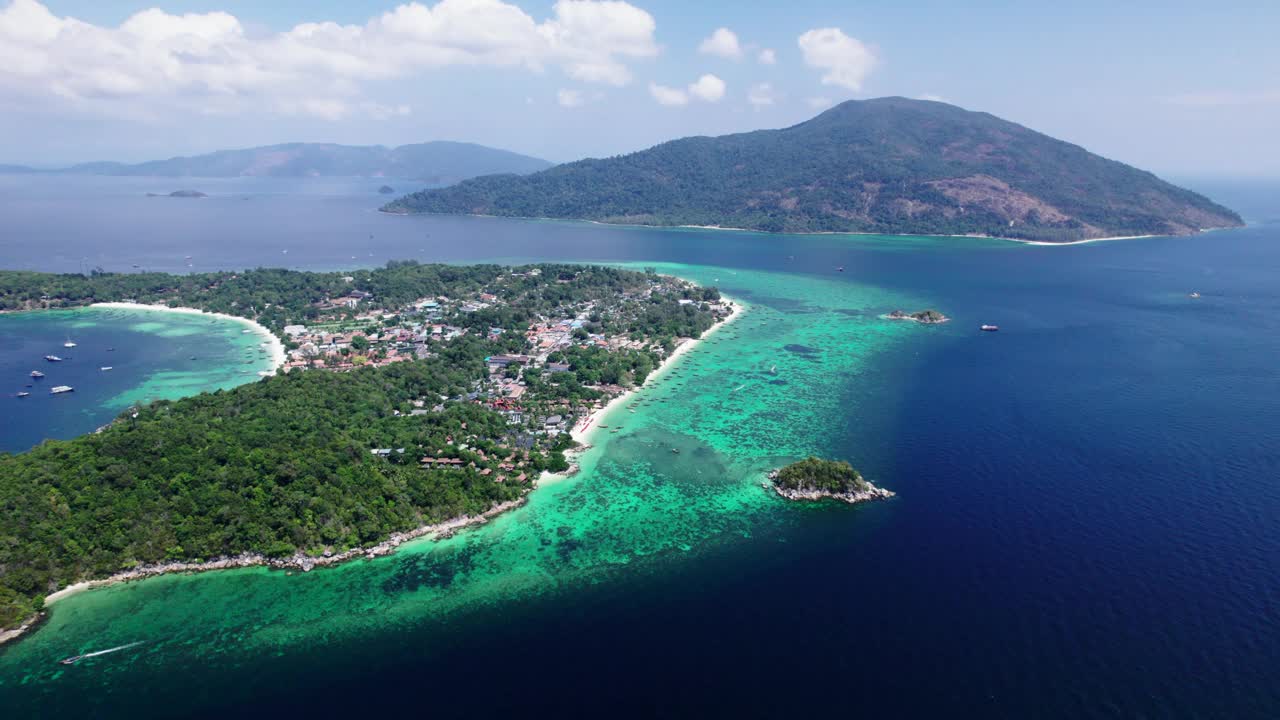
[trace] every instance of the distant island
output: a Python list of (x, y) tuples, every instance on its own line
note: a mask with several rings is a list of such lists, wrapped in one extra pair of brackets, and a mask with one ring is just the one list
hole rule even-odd
[(853, 504), (866, 501), (894, 497), (893, 492), (876, 486), (867, 481), (848, 462), (827, 460), (810, 457), (769, 473), (769, 479), (778, 494), (790, 500), (807, 500), (834, 499)]
[(842, 103), (796, 126), (716, 137), (689, 137), (616, 158), (579, 160), (526, 176), (502, 175), (475, 178), (447, 188), (424, 190), (398, 199), (382, 208), (387, 212), (466, 214), (591, 220), (600, 222), (670, 226), (708, 226), (775, 232), (829, 232), (987, 236), (1051, 242), (1143, 235), (1182, 235), (1243, 224), (1237, 213), (1145, 172), (993, 116), (938, 102), (893, 97)]
[(895, 310), (883, 316), (887, 319), (912, 321), (924, 324), (939, 324), (949, 322), (950, 318), (939, 312), (931, 309), (909, 313), (902, 310)]
[(391, 194), (395, 192), (394, 188), (388, 185), (383, 185), (377, 190), (381, 194)]
[(187, 189), (188, 190), (177, 190), (169, 193), (168, 197), (181, 198), (203, 198), (208, 197), (206, 193), (200, 191)]
[(2, 173), (177, 177), (368, 177), (411, 178), (432, 185), (443, 185), (482, 175), (530, 173), (552, 167), (547, 161), (507, 151), (470, 143), (435, 141), (392, 148), (381, 146), (349, 146), (325, 143), (292, 143), (244, 149), (226, 150), (200, 155), (132, 164), (113, 162), (91, 162), (52, 171), (12, 165), (0, 166)]

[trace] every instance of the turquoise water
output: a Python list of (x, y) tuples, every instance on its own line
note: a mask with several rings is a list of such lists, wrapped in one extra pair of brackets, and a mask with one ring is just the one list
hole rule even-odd
[[(48, 699), (69, 684), (101, 690), (141, 679), (133, 674), (186, 661), (231, 668), (261, 656), (308, 654), (352, 642), (373, 642), (455, 614), (604, 581), (621, 573), (686, 561), (717, 545), (731, 545), (794, 519), (791, 511), (759, 484), (770, 468), (828, 447), (842, 427), (825, 420), (848, 411), (847, 402), (829, 392), (824, 383), (857, 378), (873, 355), (911, 335), (935, 330), (878, 318), (885, 310), (919, 301), (866, 287), (778, 274), (665, 264), (656, 269), (711, 285), (720, 275), (753, 290), (741, 313), (649, 383), (604, 421), (622, 432), (595, 431), (576, 477), (551, 482), (534, 493), (526, 506), (448, 540), (415, 542), (392, 557), (301, 575), (252, 569), (149, 580), (75, 595), (57, 602), (46, 627), (0, 656), (0, 676)], [(68, 669), (50, 661), (75, 652), (141, 640), (146, 645)]]
[[(180, 313), (110, 308), (80, 309), (1, 314), (0, 324), (0, 405), (0, 451), (21, 452), (47, 439), (65, 439), (89, 432), (107, 423), (131, 405), (161, 399), (174, 399), (206, 391), (229, 388), (259, 379), (257, 372), (271, 368), (270, 358), (261, 352), (262, 337), (255, 333), (242, 333), (246, 325), (233, 321)], [(74, 386), (75, 392), (51, 397), (47, 388), (58, 385)], [(46, 373), (45, 379), (33, 380), (29, 374), (33, 369)], [(43, 359), (46, 354), (65, 358), (64, 362), (52, 363)], [(19, 399), (15, 393), (26, 391), (31, 395)], [(68, 340), (77, 343), (75, 348), (63, 347)]]
[[(622, 432), (597, 433), (579, 476), (540, 488), (525, 507), (443, 542), (417, 542), (390, 557), (304, 574), (249, 570), (156, 579), (78, 595), (56, 604), (46, 627), (0, 654), (0, 704), (16, 716), (423, 715), (769, 716), (1190, 717), (1272, 718), (1279, 715), (1280, 484), (1280, 372), (1280, 227), (1272, 193), (1242, 209), (1255, 226), (1238, 232), (1055, 248), (972, 241), (767, 236), (447, 218), (349, 218), (353, 196), (304, 219), (318, 225), (312, 254), (290, 262), (340, 267), (348, 229), (379, 256), (467, 260), (540, 256), (633, 263), (716, 284), (748, 308), (614, 418)], [(787, 505), (758, 486), (765, 468), (810, 452), (847, 459), (899, 497), (858, 507)], [(881, 312), (935, 307), (955, 319), (938, 328), (880, 320)], [(64, 669), (57, 658), (139, 640), (146, 644)], [(226, 221), (246, 230), (235, 241), (268, 252), (251, 213)], [(129, 250), (158, 261), (170, 250), (146, 237)], [(976, 331), (986, 321), (1000, 324), (999, 334)]]

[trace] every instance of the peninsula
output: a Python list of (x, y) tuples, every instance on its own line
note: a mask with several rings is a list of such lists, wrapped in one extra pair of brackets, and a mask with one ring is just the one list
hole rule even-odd
[(893, 492), (873, 485), (847, 462), (826, 460), (810, 457), (769, 473), (769, 479), (778, 494), (790, 500), (807, 500), (835, 499), (852, 504), (871, 500), (886, 499), (895, 496)]
[(175, 276), (154, 273), (67, 275), (0, 271), (0, 309), (33, 309), (125, 301), (186, 307), (252, 319), (277, 334), (288, 354), (284, 373), (224, 391), (131, 408), (99, 432), (66, 441), (50, 441), (19, 455), (0, 455), (0, 536), (12, 539), (0, 545), (0, 629), (20, 627), (60, 591), (80, 583), (258, 564), (303, 569), (387, 552), (408, 538), (449, 531), (518, 505), (544, 471), (564, 472), (571, 428), (644, 379), (733, 311), (716, 290), (654, 273), (575, 265), (455, 266), (394, 262), (380, 269), (327, 274), (269, 270)]
[(930, 235), (975, 235), (1052, 242), (1140, 235), (1187, 235), (1211, 228), (1241, 226), (1240, 216), (1196, 193), (1167, 183), (1151, 174), (996, 117), (939, 102), (894, 97), (842, 103), (797, 126), (716, 137), (688, 137), (617, 158), (580, 160), (526, 176), (503, 175), (475, 178), (447, 188), (419, 191), (385, 205), (386, 212), (467, 214), (589, 220), (608, 223), (715, 227), (791, 233), (833, 232)]

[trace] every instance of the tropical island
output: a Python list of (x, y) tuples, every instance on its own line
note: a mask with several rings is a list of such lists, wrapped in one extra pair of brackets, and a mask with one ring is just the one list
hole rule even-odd
[(269, 270), (187, 275), (94, 273), (89, 275), (0, 272), (0, 308), (19, 310), (125, 301), (223, 312), (263, 323), (285, 340), (290, 352), (285, 373), (228, 390), (130, 408), (99, 432), (66, 441), (48, 441), (25, 453), (0, 456), (0, 626), (14, 629), (39, 613), (47, 597), (83, 581), (131, 579), (159, 573), (262, 565), (303, 569), (386, 552), (408, 538), (446, 532), (518, 505), (544, 472), (564, 472), (571, 428), (590, 423), (591, 416), (733, 311), (716, 290), (654, 273), (575, 265), (452, 266), (394, 262), (383, 268), (332, 274)]
[(588, 220), (608, 223), (729, 228), (763, 231), (988, 236), (1054, 243), (1123, 236), (1192, 234), (1205, 229), (1243, 225), (1236, 212), (1140, 170), (985, 113), (968, 111), (946, 103), (893, 97), (845, 102), (793, 127), (722, 136), (682, 138), (621, 157), (581, 160), (523, 176), (509, 174), (479, 177), (446, 188), (422, 190), (385, 205), (385, 212), (463, 214)]
[(938, 311), (931, 309), (909, 313), (899, 309), (891, 312), (882, 317), (893, 320), (903, 320), (916, 322), (924, 324), (939, 324), (949, 322), (950, 318)]
[(827, 460), (809, 457), (771, 472), (768, 476), (776, 492), (786, 499), (811, 501), (825, 499), (834, 499), (852, 504), (871, 500), (886, 499), (895, 496), (893, 492), (876, 486), (867, 481), (848, 462)]

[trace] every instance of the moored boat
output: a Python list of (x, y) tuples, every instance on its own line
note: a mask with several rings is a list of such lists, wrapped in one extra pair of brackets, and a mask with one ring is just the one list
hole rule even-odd
[(31, 377), (37, 379), (42, 378), (45, 376), (43, 372), (37, 370), (33, 370), (30, 374)]
[(30, 393), (26, 391), (21, 391), (16, 394), (16, 397), (21, 398), (27, 397), (31, 394)]
[(988, 332), (994, 332), (999, 330), (999, 327), (996, 325), (986, 324), (982, 324), (980, 328), (981, 331)]
[(60, 394), (64, 393), (73, 392), (74, 388), (70, 386), (64, 385), (55, 386), (50, 389), (50, 394)]
[(64, 359), (55, 355), (46, 355), (44, 359), (50, 362), (60, 362)]

